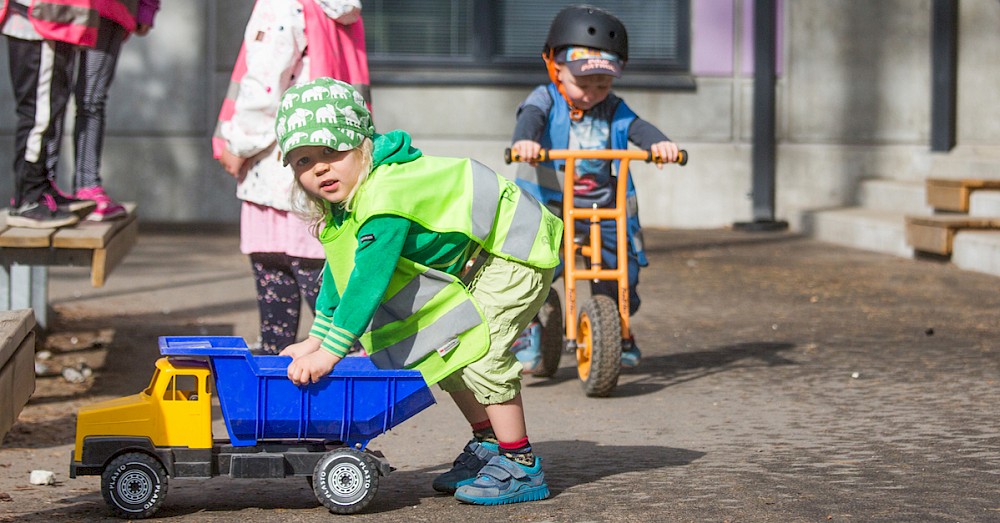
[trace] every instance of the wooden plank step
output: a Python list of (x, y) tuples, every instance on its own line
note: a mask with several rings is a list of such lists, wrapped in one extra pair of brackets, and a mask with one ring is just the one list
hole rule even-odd
[(20, 227), (9, 227), (0, 234), (0, 247), (31, 248), (44, 247), (48, 247), (51, 241), (51, 237), (55, 234), (56, 229), (36, 229)]
[(129, 221), (135, 218), (136, 203), (123, 203), (128, 213), (125, 218), (103, 222), (91, 222), (83, 220), (72, 226), (57, 228), (42, 228), (38, 229), (21, 227), (9, 227), (6, 222), (6, 211), (0, 216), (0, 247), (31, 248), (41, 248), (48, 247), (76, 249), (99, 249), (104, 248), (117, 231), (125, 227)]
[(102, 222), (81, 221), (73, 227), (65, 227), (56, 231), (52, 239), (52, 246), (58, 248), (72, 248), (101, 249), (105, 247), (113, 236), (135, 218), (136, 203), (122, 203), (128, 214), (124, 218)]
[(969, 212), (969, 194), (976, 189), (1000, 189), (1000, 180), (992, 179), (955, 179), (927, 178), (926, 183), (926, 195), (928, 204), (938, 210), (960, 212)]
[(994, 218), (972, 217), (961, 215), (937, 215), (933, 216), (907, 216), (906, 239), (908, 244), (919, 251), (947, 256), (951, 255), (955, 233), (963, 229), (1000, 229), (1000, 217)]

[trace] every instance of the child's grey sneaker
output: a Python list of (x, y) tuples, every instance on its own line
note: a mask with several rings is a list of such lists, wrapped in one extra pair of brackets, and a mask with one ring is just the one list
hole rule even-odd
[(434, 490), (445, 493), (452, 494), (461, 486), (471, 483), (475, 480), (480, 470), (494, 457), (499, 456), (497, 443), (481, 442), (472, 439), (465, 447), (462, 452), (454, 461), (451, 469), (435, 478), (432, 484)]
[(23, 203), (20, 207), (11, 210), (7, 218), (7, 225), (14, 227), (41, 228), (54, 228), (71, 225), (78, 222), (78, 217), (70, 212), (59, 210), (51, 195), (44, 193), (41, 201), (29, 203)]
[(502, 455), (498, 455), (483, 467), (476, 479), (472, 483), (459, 487), (454, 496), (461, 502), (480, 505), (496, 505), (541, 500), (549, 497), (549, 490), (545, 481), (541, 465), (541, 458), (536, 457), (534, 465), (530, 467), (521, 465)]

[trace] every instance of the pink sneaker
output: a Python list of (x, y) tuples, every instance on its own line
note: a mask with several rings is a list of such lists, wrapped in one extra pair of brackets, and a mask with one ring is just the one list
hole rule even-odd
[(50, 193), (54, 200), (59, 210), (74, 212), (86, 210), (94, 206), (94, 202), (78, 199), (62, 191), (58, 186), (55, 181), (50, 179), (50, 183), (51, 189)]
[(84, 200), (91, 200), (97, 203), (95, 210), (90, 213), (86, 219), (89, 221), (105, 221), (123, 217), (126, 215), (126, 209), (109, 197), (101, 186), (96, 186), (87, 188), (78, 189), (75, 195), (77, 199)]

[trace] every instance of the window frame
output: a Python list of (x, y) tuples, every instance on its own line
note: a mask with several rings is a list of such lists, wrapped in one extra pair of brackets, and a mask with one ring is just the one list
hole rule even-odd
[[(470, 0), (473, 4), (472, 30), (478, 37), (471, 39), (471, 52), (468, 58), (425, 56), (412, 56), (404, 58), (392, 58), (368, 57), (372, 85), (417, 86), (516, 86), (535, 85), (548, 82), (548, 76), (544, 68), (540, 50), (537, 60), (496, 57), (499, 17), (497, 2), (493, 0)], [(678, 65), (668, 70), (665, 65), (630, 61), (622, 77), (615, 81), (616, 87), (656, 89), (694, 89), (695, 83), (691, 70), (690, 0), (681, 0), (678, 9), (681, 19), (687, 21), (678, 27), (678, 54), (681, 58)]]

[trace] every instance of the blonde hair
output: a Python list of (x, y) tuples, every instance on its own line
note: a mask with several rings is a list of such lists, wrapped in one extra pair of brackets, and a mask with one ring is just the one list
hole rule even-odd
[[(304, 219), (310, 226), (310, 231), (313, 235), (318, 236), (324, 225), (331, 204), (325, 200), (309, 193), (302, 187), (297, 175), (292, 186), (291, 197), (293, 211)], [(354, 211), (354, 200), (360, 188), (367, 180), (373, 165), (373, 144), (371, 139), (366, 137), (351, 153), (359, 155), (359, 174), (357, 182), (344, 201), (337, 204), (343, 209), (348, 212)]]

